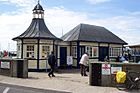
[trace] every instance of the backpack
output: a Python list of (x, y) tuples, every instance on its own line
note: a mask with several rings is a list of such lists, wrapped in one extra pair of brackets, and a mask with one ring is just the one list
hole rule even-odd
[(122, 71), (118, 71), (116, 75), (116, 79), (117, 83), (124, 83), (126, 79), (126, 72)]

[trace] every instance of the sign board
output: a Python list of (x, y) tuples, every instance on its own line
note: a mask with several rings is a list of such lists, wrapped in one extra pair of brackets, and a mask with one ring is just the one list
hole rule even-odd
[(1, 60), (1, 68), (11, 69), (10, 68), (10, 62), (2, 62)]
[(67, 65), (72, 65), (73, 63), (73, 57), (71, 56), (67, 56)]
[(122, 67), (111, 67), (111, 74), (116, 74), (118, 70), (119, 71), (122, 71)]
[(111, 67), (110, 64), (102, 64), (102, 75), (110, 75), (110, 71)]

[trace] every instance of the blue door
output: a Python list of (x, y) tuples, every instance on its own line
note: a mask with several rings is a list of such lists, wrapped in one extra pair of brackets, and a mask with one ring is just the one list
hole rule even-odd
[(101, 47), (100, 45), (99, 50), (99, 61), (104, 61), (105, 57), (107, 56), (108, 58), (109, 54), (109, 47)]
[(67, 57), (67, 48), (65, 47), (60, 47), (60, 68), (65, 68), (67, 65), (67, 59), (66, 61)]

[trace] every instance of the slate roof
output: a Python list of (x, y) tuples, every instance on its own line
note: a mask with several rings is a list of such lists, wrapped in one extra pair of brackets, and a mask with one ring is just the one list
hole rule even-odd
[(45, 24), (44, 19), (37, 18), (33, 18), (31, 23), (27, 30), (25, 32), (18, 36), (14, 38), (13, 39), (13, 40), (20, 39), (37, 39), (38, 38), (43, 39), (47, 39), (60, 40), (60, 39), (53, 35), (49, 30)]
[(110, 43), (123, 44), (127, 44), (127, 43), (111, 32), (105, 28), (100, 26), (91, 25), (85, 24), (80, 24), (74, 28), (70, 31), (61, 37), (62, 40), (67, 41), (90, 41), (88, 42), (92, 41), (91, 42)]

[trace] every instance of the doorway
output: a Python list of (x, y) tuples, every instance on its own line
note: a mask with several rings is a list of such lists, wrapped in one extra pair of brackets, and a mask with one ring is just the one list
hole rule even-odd
[(60, 47), (60, 68), (65, 68), (67, 65), (67, 48), (65, 47)]
[(104, 61), (104, 59), (107, 55), (108, 58), (109, 54), (109, 47), (104, 47), (100, 46), (99, 49), (99, 61)]

